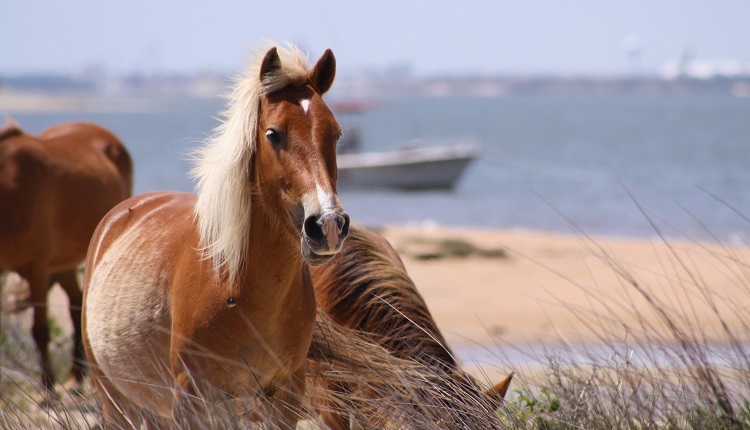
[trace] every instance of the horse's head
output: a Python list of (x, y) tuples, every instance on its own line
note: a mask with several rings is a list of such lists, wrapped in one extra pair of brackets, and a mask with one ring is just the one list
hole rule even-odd
[[(336, 144), (341, 134), (341, 128), (321, 97), (331, 87), (335, 74), (335, 57), (328, 49), (307, 76), (304, 82), (294, 82), (261, 96), (260, 114), (257, 131), (256, 163), (260, 165), (257, 170), (256, 185), (261, 194), (278, 193), (284, 208), (279, 208), (290, 214), (296, 231), (301, 235), (302, 254), (309, 264), (316, 265), (327, 262), (340, 250), (349, 230), (349, 216), (345, 213), (337, 196), (336, 181), (337, 176), (336, 155)], [(260, 67), (261, 81), (268, 81), (283, 67), (277, 49), (272, 47), (266, 54)]]
[(18, 122), (10, 117), (6, 117), (6, 124), (4, 128), (0, 128), (0, 141), (10, 137), (19, 135), (24, 134)]
[(460, 369), (456, 369), (432, 387), (438, 391), (437, 397), (441, 406), (436, 414), (437, 428), (485, 428), (489, 429), (500, 428), (496, 413), (497, 409), (501, 407), (513, 376), (513, 372), (502, 381), (483, 392), (477, 380)]

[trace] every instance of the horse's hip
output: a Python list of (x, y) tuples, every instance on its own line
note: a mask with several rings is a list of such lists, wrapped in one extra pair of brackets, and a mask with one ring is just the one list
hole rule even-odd
[(92, 271), (87, 273), (85, 285), (85, 334), (87, 341), (89, 358), (120, 393), (140, 406), (150, 408), (157, 404), (156, 409), (169, 409), (168, 404), (157, 406), (172, 396), (168, 392), (172, 385), (169, 366), (170, 320), (166, 290), (158, 281), (160, 277), (156, 266), (150, 265), (147, 259), (119, 254), (114, 249), (102, 257)]
[(170, 363), (170, 351), (172, 323), (170, 305), (171, 281), (180, 252), (193, 252), (195, 245), (190, 239), (191, 213), (175, 203), (185, 199), (176, 195), (160, 194), (129, 199), (119, 205), (104, 218), (93, 237), (89, 250), (84, 285), (85, 334), (89, 358), (98, 366), (99, 370), (119, 391), (142, 407), (156, 406), (159, 411), (166, 407), (164, 395), (170, 401), (173, 382)]

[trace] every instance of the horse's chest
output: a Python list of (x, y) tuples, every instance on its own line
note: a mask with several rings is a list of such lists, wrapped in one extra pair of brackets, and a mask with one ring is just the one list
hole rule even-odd
[(193, 334), (193, 340), (203, 351), (212, 351), (219, 360), (205, 359), (200, 367), (216, 376), (221, 375), (216, 379), (229, 392), (247, 391), (248, 386), (262, 389), (274, 381), (303, 366), (311, 339), (315, 316), (314, 293), (304, 291), (308, 288), (301, 284), (290, 287), (296, 289), (281, 297), (263, 294), (239, 294), (230, 292), (214, 299), (212, 308), (201, 317), (203, 321)]
[(290, 356), (291, 352), (298, 350), (306, 352), (314, 323), (315, 307), (314, 302), (303, 303), (296, 300), (290, 300), (291, 303), (271, 304), (254, 298), (229, 296), (225, 299), (221, 309), (217, 310), (212, 318), (208, 319), (198, 335), (202, 342), (216, 345), (216, 349), (239, 354), (255, 356), (258, 361), (262, 361), (262, 356), (273, 355), (271, 362), (298, 361), (299, 357)]

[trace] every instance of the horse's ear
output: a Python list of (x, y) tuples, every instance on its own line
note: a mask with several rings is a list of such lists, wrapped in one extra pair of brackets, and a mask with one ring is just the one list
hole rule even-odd
[(496, 407), (500, 407), (502, 404), (509, 388), (514, 373), (512, 371), (505, 379), (489, 389), (484, 393)]
[(327, 49), (318, 61), (310, 74), (310, 81), (317, 92), (321, 95), (329, 90), (334, 80), (336, 72), (336, 61), (333, 52), (329, 49)]
[(281, 68), (281, 61), (276, 47), (272, 47), (266, 54), (261, 64), (260, 72), (260, 76), (261, 82), (265, 76), (271, 74), (277, 71)]

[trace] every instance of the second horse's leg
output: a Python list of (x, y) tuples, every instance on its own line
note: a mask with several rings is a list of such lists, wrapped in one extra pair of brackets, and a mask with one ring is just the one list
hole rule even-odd
[(54, 393), (54, 376), (52, 372), (49, 357), (49, 330), (47, 318), (47, 308), (46, 304), (48, 288), (50, 280), (50, 276), (45, 269), (38, 267), (32, 267), (19, 271), (19, 274), (28, 281), (30, 289), (29, 303), (34, 309), (32, 335), (40, 354), (41, 376), (41, 383), (47, 389), (48, 393)]
[(68, 296), (70, 313), (73, 329), (73, 357), (72, 374), (78, 384), (82, 384), (86, 368), (86, 359), (82, 343), (81, 320), (82, 294), (77, 277), (77, 269), (56, 274), (55, 278)]

